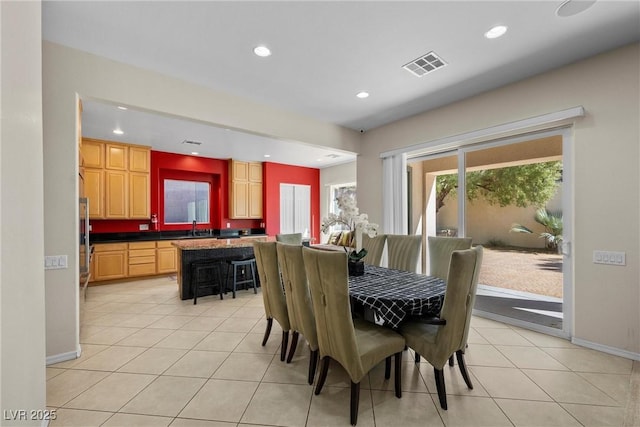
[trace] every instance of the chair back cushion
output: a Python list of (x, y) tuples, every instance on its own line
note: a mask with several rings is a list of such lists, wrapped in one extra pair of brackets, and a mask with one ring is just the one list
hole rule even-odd
[(387, 235), (388, 259), (388, 268), (413, 272), (417, 272), (417, 266), (420, 255), (420, 252), (422, 244), (422, 235)]
[(348, 277), (347, 256), (345, 252), (329, 251), (322, 251), (306, 247), (302, 249), (305, 268), (309, 284), (315, 317), (320, 357), (329, 356), (343, 366), (352, 379), (356, 378), (358, 382), (365, 374), (357, 347), (355, 333), (351, 313), (348, 286)]
[(449, 270), (449, 266), (452, 252), (456, 250), (463, 250), (471, 248), (472, 238), (445, 237), (429, 236), (428, 239), (429, 265), (429, 276), (435, 276), (446, 281)]
[(380, 266), (382, 256), (387, 236), (384, 234), (378, 235), (372, 238), (365, 233), (362, 237), (362, 244), (363, 248), (367, 250), (367, 255), (363, 259), (364, 263), (370, 265)]
[(452, 252), (445, 296), (440, 315), (441, 318), (446, 320), (446, 324), (439, 328), (436, 340), (440, 360), (444, 361), (457, 350), (464, 350), (467, 340), (471, 317), (476, 294), (478, 279), (483, 256), (483, 249), (481, 245), (471, 249)]
[(278, 261), (281, 271), (290, 323), (293, 330), (301, 333), (306, 339), (310, 347), (314, 351), (318, 349), (318, 341), (312, 303), (308, 285), (302, 253), (302, 246), (278, 243), (277, 247)]
[(277, 234), (276, 237), (276, 241), (279, 242), (288, 244), (301, 245), (302, 243), (302, 233), (292, 233), (290, 234)]
[(262, 290), (265, 312), (267, 318), (272, 318), (276, 319), (284, 331), (290, 330), (290, 325), (286, 302), (281, 283), (277, 255), (276, 242), (264, 242), (254, 241), (253, 245), (256, 262)]

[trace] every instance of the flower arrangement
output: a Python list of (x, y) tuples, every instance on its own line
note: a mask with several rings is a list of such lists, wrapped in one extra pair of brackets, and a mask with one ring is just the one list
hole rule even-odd
[(338, 214), (332, 213), (322, 220), (321, 227), (321, 231), (326, 234), (330, 231), (330, 227), (338, 224), (346, 227), (351, 233), (351, 239), (350, 246), (355, 247), (349, 254), (349, 260), (353, 262), (360, 261), (367, 253), (366, 249), (362, 248), (361, 238), (363, 232), (371, 237), (375, 237), (378, 232), (378, 224), (368, 222), (368, 215), (359, 213), (359, 210), (353, 197), (347, 195), (343, 195), (336, 198), (337, 205), (340, 210)]

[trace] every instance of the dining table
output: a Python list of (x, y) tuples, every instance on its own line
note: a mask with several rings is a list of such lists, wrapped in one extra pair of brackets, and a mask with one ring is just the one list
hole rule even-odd
[(349, 276), (349, 294), (353, 304), (364, 306), (365, 318), (370, 317), (377, 324), (397, 329), (406, 318), (417, 317), (435, 316), (439, 314), (444, 298), (446, 287), (445, 281), (437, 277), (365, 264), (364, 274), (357, 276)]

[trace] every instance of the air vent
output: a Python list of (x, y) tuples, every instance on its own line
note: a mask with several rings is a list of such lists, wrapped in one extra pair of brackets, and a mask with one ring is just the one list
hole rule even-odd
[(183, 140), (182, 143), (183, 144), (200, 145), (202, 144), (202, 142), (187, 140)]
[(447, 65), (445, 61), (432, 51), (404, 65), (403, 68), (410, 72), (416, 76), (421, 77), (429, 73), (434, 71)]

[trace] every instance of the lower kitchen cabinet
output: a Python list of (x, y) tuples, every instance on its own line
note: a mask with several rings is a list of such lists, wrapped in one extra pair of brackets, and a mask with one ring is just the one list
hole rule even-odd
[(177, 270), (177, 248), (172, 245), (172, 241), (158, 241), (157, 244), (156, 256), (157, 262), (157, 274), (175, 273)]
[(99, 281), (126, 278), (128, 273), (127, 252), (127, 243), (112, 243), (110, 244), (94, 244), (93, 267), (93, 272), (92, 281)]
[(146, 242), (132, 242), (128, 244), (128, 276), (130, 277), (152, 275), (156, 273), (156, 242), (152, 241), (148, 241)]

